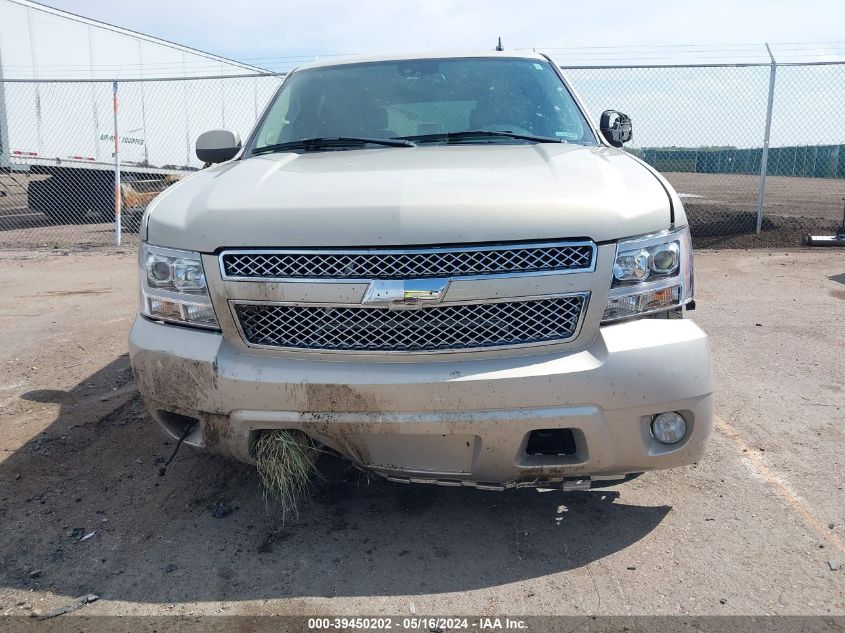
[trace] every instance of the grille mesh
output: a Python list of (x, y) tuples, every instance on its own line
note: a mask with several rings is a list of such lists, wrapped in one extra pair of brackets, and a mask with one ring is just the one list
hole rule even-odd
[(445, 277), (589, 269), (592, 263), (594, 246), (590, 244), (557, 244), (537, 246), (505, 246), (492, 250), (442, 249), (399, 252), (374, 250), (363, 253), (329, 251), (313, 253), (277, 252), (244, 253), (230, 252), (222, 254), (223, 270), (226, 277), (239, 278), (321, 278), (344, 279), (400, 279), (434, 277)]
[(327, 350), (402, 352), (468, 349), (565, 340), (574, 337), (586, 297), (579, 295), (546, 299), (463, 305), (447, 305), (409, 310), (393, 310), (382, 308), (288, 306), (261, 304), (235, 304), (235, 312), (246, 340), (249, 344), (272, 347)]

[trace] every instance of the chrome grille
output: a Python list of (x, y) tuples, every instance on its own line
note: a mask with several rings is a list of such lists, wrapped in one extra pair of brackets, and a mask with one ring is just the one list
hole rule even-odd
[(478, 304), (455, 304), (417, 309), (395, 310), (383, 308), (303, 306), (247, 303), (234, 303), (234, 309), (243, 337), (248, 344), (259, 347), (349, 351), (406, 352), (470, 349), (567, 341), (576, 335), (587, 300), (586, 293), (559, 297), (528, 300), (491, 302)]
[(590, 271), (594, 266), (595, 245), (589, 241), (552, 243), (450, 248), (425, 248), (405, 250), (392, 249), (288, 251), (228, 251), (221, 254), (221, 270), (225, 279), (412, 279), (431, 277), (463, 277), (468, 276), (559, 271), (566, 272)]

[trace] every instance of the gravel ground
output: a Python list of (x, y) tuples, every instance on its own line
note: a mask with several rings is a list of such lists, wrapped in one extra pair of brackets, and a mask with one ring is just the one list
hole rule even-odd
[[(764, 215), (787, 216), (814, 218), (824, 218), (841, 221), (845, 194), (845, 179), (829, 178), (807, 178), (784, 176), (767, 176), (766, 181)], [(731, 174), (713, 174), (668, 172), (663, 174), (678, 192), (685, 195), (685, 203), (724, 209), (748, 209), (756, 211), (759, 182), (759, 175)]]
[(691, 315), (711, 336), (716, 376), (716, 426), (705, 460), (693, 467), (645, 475), (629, 483), (599, 491), (568, 493), (522, 490), (503, 493), (394, 484), (364, 474), (335, 459), (320, 460), (324, 477), (296, 520), (283, 526), (264, 508), (254, 468), (184, 449), (164, 478), (157, 475), (160, 461), (174, 448), (155, 428), (138, 401), (126, 355), (126, 337), (135, 308), (135, 255), (128, 251), (116, 254), (0, 253), (0, 544), (0, 614), (24, 615), (46, 611), (90, 592), (101, 597), (79, 614), (526, 614), (845, 615), (845, 563), (845, 518), (845, 364), (845, 266), (839, 251), (705, 251), (697, 257), (698, 309)]

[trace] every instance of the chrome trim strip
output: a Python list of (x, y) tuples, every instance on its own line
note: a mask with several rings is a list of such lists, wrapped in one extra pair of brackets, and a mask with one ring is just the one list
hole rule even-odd
[(598, 248), (594, 241), (587, 240), (582, 241), (558, 241), (531, 243), (511, 243), (492, 245), (449, 247), (404, 248), (357, 248), (295, 249), (227, 249), (218, 254), (218, 264), (222, 281), (249, 282), (340, 283), (370, 283), (373, 278), (283, 277), (252, 277), (230, 276), (225, 272), (224, 259), (225, 255), (406, 255), (452, 253), (479, 251), (484, 252), (526, 249), (571, 247), (587, 246), (591, 247), (591, 259), (588, 267), (569, 269), (526, 272), (515, 271), (506, 273), (498, 273), (448, 276), (453, 280), (471, 280), (505, 278), (523, 276), (553, 275), (581, 273), (593, 273), (595, 269)]
[(398, 351), (366, 350), (350, 350), (314, 349), (253, 344), (248, 341), (235, 309), (236, 305), (257, 305), (335, 308), (378, 309), (384, 310), (384, 307), (357, 303), (335, 304), (303, 302), (290, 302), (243, 300), (228, 300), (232, 317), (243, 343), (250, 348), (310, 354), (364, 355), (377, 356), (451, 354), (471, 352), (504, 350), (556, 345), (573, 341), (579, 336), (589, 305), (591, 292), (580, 292), (530, 296), (515, 298), (501, 298), (485, 300), (471, 300), (446, 302), (419, 308), (421, 310), (428, 310), (453, 305), (488, 305), (494, 303), (510, 303), (573, 297), (581, 297), (583, 301), (578, 320), (571, 336), (565, 339), (556, 339), (545, 341), (508, 345), (495, 345), (442, 350)]

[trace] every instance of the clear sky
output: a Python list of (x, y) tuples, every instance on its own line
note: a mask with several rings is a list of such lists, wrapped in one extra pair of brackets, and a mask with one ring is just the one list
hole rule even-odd
[(276, 70), (285, 70), (302, 60), (325, 55), (437, 50), (463, 50), (494, 47), (496, 37), (501, 35), (506, 48), (535, 47), (551, 52), (561, 64), (646, 63), (672, 61), (768, 61), (762, 42), (771, 41), (780, 61), (845, 59), (845, 0), (637, 0), (610, 2), (479, 0), (223, 0), (44, 0), (45, 4), (210, 52)]

